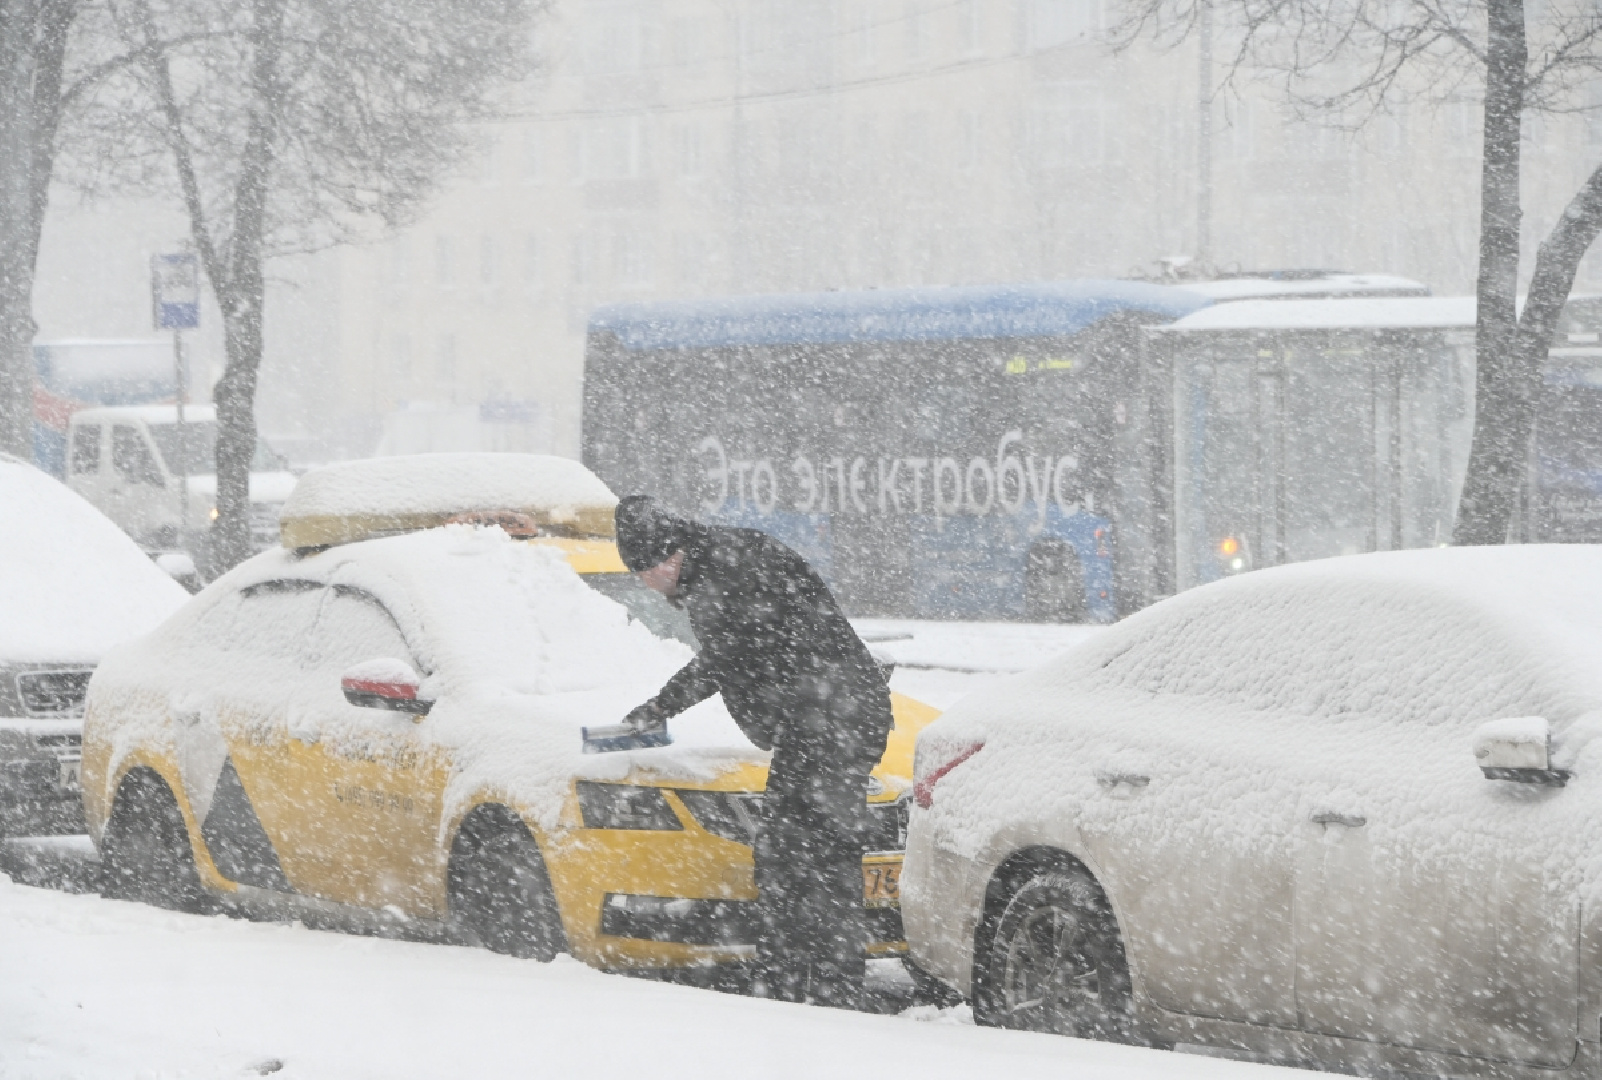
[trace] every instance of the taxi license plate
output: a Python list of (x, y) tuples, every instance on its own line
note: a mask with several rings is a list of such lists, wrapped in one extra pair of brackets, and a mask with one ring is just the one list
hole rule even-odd
[(62, 788), (75, 791), (81, 789), (81, 759), (62, 759), (60, 762), (59, 783)]
[(889, 907), (899, 905), (899, 877), (903, 861), (898, 857), (885, 859), (868, 859), (863, 862), (864, 885), (864, 901), (867, 907)]

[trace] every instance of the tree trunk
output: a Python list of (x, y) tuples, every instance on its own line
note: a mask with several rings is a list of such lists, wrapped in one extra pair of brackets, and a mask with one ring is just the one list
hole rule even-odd
[(33, 454), (34, 326), (31, 303), (38, 249), (46, 208), (61, 104), (63, 63), (68, 31), (77, 12), (77, 0), (0, 0), (0, 451), (31, 459)]
[(1454, 534), (1457, 544), (1480, 545), (1506, 543), (1524, 472), (1534, 396), (1526, 360), (1522, 357), (1518, 330), (1517, 293), (1520, 229), (1520, 140), (1527, 55), (1523, 0), (1487, 0), (1488, 31), (1482, 167), (1480, 261), (1476, 292), (1476, 412), (1472, 446)]
[(251, 98), (255, 101), (234, 192), (234, 219), (225, 272), (212, 275), (225, 323), (226, 368), (213, 394), (218, 416), (217, 467), (217, 517), (212, 536), (211, 557), (213, 573), (230, 568), (251, 555), (249, 476), (257, 439), (254, 405), (263, 350), (264, 272), (267, 202), (275, 149), (273, 103), (278, 99), (285, 0), (256, 0), (253, 6), (254, 24)]

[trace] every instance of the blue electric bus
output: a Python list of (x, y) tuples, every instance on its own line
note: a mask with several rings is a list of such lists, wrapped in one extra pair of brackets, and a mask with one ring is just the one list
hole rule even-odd
[(1142, 327), (1169, 322), (1212, 302), (1196, 291), (1131, 281), (1077, 281), (1034, 285), (898, 289), (614, 305), (597, 310), (589, 326), (584, 389), (583, 460), (618, 492), (651, 492), (677, 510), (706, 520), (761, 528), (795, 548), (821, 570), (851, 614), (935, 618), (1109, 621), (1149, 600), (1150, 474), (1140, 356)]

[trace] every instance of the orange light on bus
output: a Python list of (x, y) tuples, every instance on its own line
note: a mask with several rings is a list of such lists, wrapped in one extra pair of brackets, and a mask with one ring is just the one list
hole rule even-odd
[(1234, 537), (1226, 537), (1219, 545), (1220, 554), (1227, 558), (1238, 554), (1241, 546), (1239, 541)]

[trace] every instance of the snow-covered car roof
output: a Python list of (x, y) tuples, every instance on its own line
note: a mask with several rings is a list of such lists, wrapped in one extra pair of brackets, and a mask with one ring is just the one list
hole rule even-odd
[(946, 720), (1001, 724), (1027, 712), (1043, 719), (1098, 693), (1181, 696), (1198, 703), (1210, 699), (1255, 709), (1345, 717), (1381, 712), (1426, 724), (1498, 719), (1498, 709), (1532, 706), (1559, 727), (1602, 708), (1602, 545), (1515, 545), (1495, 547), (1428, 549), (1339, 557), (1266, 569), (1199, 587), (1148, 608), (1056, 660), (1017, 678), (996, 694), (972, 696), (946, 713)]
[(462, 513), (508, 511), (526, 514), (539, 525), (558, 527), (573, 535), (611, 536), (617, 498), (602, 481), (576, 460), (546, 455), (465, 452), (429, 454), (339, 462), (305, 473), (285, 503), (280, 518), (282, 546), (291, 549), (317, 548), (435, 527)]
[(0, 454), (0, 661), (95, 662), (112, 646), (152, 630), (185, 602), (188, 594), (152, 562), (133, 541), (87, 501), (35, 467)]

